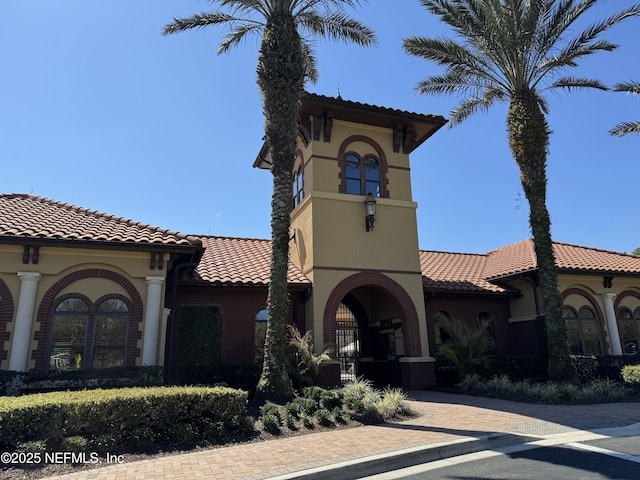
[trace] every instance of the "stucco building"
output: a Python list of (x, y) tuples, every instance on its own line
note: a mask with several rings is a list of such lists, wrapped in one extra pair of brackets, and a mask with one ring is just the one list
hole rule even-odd
[[(433, 320), (441, 315), (473, 323), (490, 319), (497, 352), (513, 354), (538, 354), (536, 319), (542, 313), (537, 301), (536, 262), (530, 239), (482, 255), (418, 250), (416, 207), (411, 191), (410, 154), (447, 122), (442, 117), (413, 113), (309, 94), (301, 107), (298, 146), (292, 179), (292, 218), (289, 273), (290, 321), (302, 331), (312, 330), (317, 351), (333, 346), (335, 361), (322, 370), (322, 380), (332, 385), (358, 375), (411, 389), (435, 385), (435, 353), (443, 339)], [(231, 364), (258, 363), (262, 352), (271, 242), (265, 240), (181, 234), (33, 195), (0, 194), (0, 369), (26, 371), (167, 364), (177, 339), (180, 307), (187, 305), (210, 306), (218, 326), (219, 362)], [(640, 257), (586, 247), (558, 243), (554, 244), (572, 351), (587, 354), (637, 354), (640, 343)], [(269, 169), (270, 153), (264, 146), (253, 166)]]

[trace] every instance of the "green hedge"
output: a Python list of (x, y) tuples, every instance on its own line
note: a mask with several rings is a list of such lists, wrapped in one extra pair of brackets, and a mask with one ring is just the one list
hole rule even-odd
[(629, 383), (638, 384), (640, 385), (640, 365), (636, 365), (632, 366), (627, 366), (623, 367), (622, 372), (622, 377), (625, 382)]
[(69, 437), (81, 437), (86, 439), (87, 450), (99, 452), (119, 450), (126, 451), (143, 451), (157, 445), (172, 445), (196, 442), (214, 442), (230, 434), (242, 431), (247, 425), (247, 392), (224, 387), (153, 387), (104, 390), (100, 389), (74, 392), (58, 392), (10, 397), (0, 397), (0, 450), (13, 451), (22, 443), (45, 441), (48, 449), (59, 449)]
[(36, 393), (65, 390), (78, 390), (94, 388), (110, 388), (160, 386), (164, 384), (164, 368), (159, 366), (146, 366), (142, 367), (123, 367), (88, 370), (77, 370), (61, 372), (43, 373), (4, 371), (0, 371), (0, 395), (15, 396), (23, 394)]

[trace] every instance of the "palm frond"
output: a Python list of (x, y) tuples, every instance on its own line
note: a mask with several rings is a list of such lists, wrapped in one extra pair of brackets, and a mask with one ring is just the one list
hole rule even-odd
[(640, 95), (640, 82), (634, 81), (630, 81), (628, 82), (624, 82), (618, 83), (613, 87), (613, 91), (620, 92), (627, 92), (632, 94), (636, 94)]
[(235, 26), (221, 43), (217, 52), (219, 54), (227, 53), (229, 50), (238, 45), (245, 39), (248, 34), (254, 34), (259, 35), (264, 27), (262, 24), (255, 22), (250, 22), (242, 24)]
[(223, 13), (217, 12), (203, 12), (184, 18), (174, 18), (172, 22), (164, 26), (162, 33), (164, 35), (168, 35), (194, 29), (198, 29), (213, 25), (236, 22), (240, 20), (239, 18)]
[(608, 132), (613, 136), (623, 137), (629, 134), (640, 133), (640, 122), (624, 122), (617, 125), (612, 129)]
[(471, 116), (479, 111), (488, 111), (491, 106), (498, 101), (503, 101), (508, 99), (503, 90), (499, 89), (488, 88), (479, 96), (472, 96), (467, 98), (454, 107), (450, 113), (449, 128), (458, 125)]
[(306, 78), (312, 83), (316, 83), (318, 79), (318, 71), (316, 66), (317, 64), (315, 54), (310, 43), (305, 41), (303, 43), (303, 51), (305, 66), (304, 65), (305, 74)]
[(321, 15), (314, 11), (310, 11), (296, 16), (297, 23), (314, 35), (322, 37), (326, 37), (332, 40), (346, 40), (357, 45), (364, 46), (371, 46), (377, 43), (376, 35), (372, 30), (360, 22), (347, 16), (345, 12), (337, 12)]
[(600, 81), (596, 79), (592, 79), (572, 77), (563, 77), (555, 81), (546, 88), (547, 89), (563, 88), (568, 90), (575, 89), (588, 89), (609, 90), (609, 88)]

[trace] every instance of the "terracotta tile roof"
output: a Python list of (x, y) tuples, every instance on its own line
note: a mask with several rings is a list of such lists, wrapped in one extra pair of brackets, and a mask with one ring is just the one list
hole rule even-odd
[(140, 223), (134, 221), (38, 196), (23, 194), (0, 194), (0, 236), (3, 240), (16, 239), (66, 240), (93, 243), (107, 243), (143, 245), (186, 246), (200, 246), (197, 239), (180, 233)]
[[(554, 242), (554, 251), (559, 272), (572, 272), (625, 274), (640, 275), (640, 256), (558, 242)], [(485, 273), (486, 279), (493, 279), (502, 278), (535, 270), (537, 267), (535, 254), (532, 239), (524, 241), (498, 249), (489, 253), (489, 260)]]
[[(257, 286), (268, 286), (270, 274), (271, 240), (206, 236), (201, 236), (201, 240), (205, 250), (201, 260), (195, 271), (199, 281), (220, 285), (236, 286), (240, 285)], [(311, 281), (296, 267), (290, 261), (288, 273), (288, 283), (311, 286)]]
[(429, 251), (420, 251), (420, 260), (424, 287), (428, 290), (444, 290), (456, 292), (498, 293), (503, 294), (511, 291), (485, 280), (484, 273), (488, 259), (488, 255)]

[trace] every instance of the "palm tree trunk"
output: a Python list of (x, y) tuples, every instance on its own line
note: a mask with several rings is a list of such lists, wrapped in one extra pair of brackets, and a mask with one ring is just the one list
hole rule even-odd
[(266, 139), (272, 155), (273, 192), (272, 201), (272, 252), (271, 273), (267, 303), (268, 315), (263, 371), (258, 386), (258, 391), (268, 398), (286, 397), (292, 394), (293, 389), (287, 370), (286, 353), (287, 341), (285, 328), (289, 311), (287, 281), (291, 200), (291, 179), (296, 145), (298, 112), (304, 86), (304, 73), (301, 41), (291, 16), (275, 16), (266, 26), (261, 47), (258, 71), (258, 84), (262, 92), (265, 121)]
[(532, 92), (528, 91), (512, 96), (507, 119), (510, 145), (515, 160), (520, 170), (522, 186), (530, 206), (530, 222), (537, 261), (538, 282), (540, 286), (548, 356), (547, 372), (550, 379), (565, 380), (573, 378), (576, 374), (569, 353), (567, 326), (562, 314), (562, 303), (558, 288), (557, 272), (551, 234), (551, 221), (546, 205), (546, 189), (547, 185), (546, 164), (550, 132), (545, 118)]

